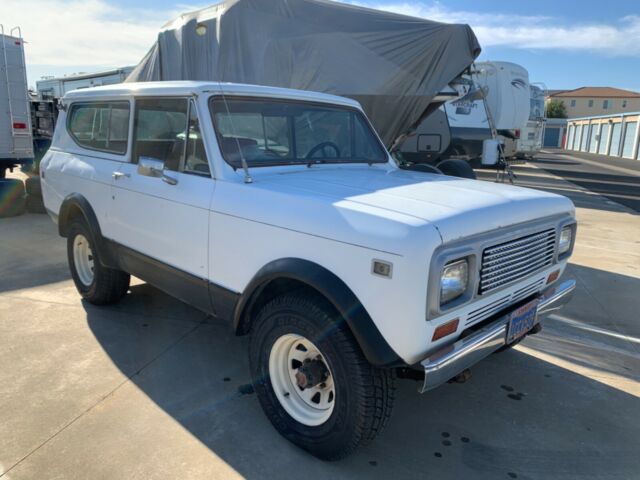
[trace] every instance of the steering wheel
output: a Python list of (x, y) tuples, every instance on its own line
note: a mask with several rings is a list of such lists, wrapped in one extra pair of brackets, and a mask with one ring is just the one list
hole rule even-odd
[(319, 151), (321, 151), (324, 157), (327, 158), (327, 153), (325, 149), (329, 148), (334, 150), (336, 154), (334, 158), (340, 158), (341, 155), (339, 147), (333, 142), (328, 141), (322, 142), (316, 145), (306, 154), (305, 159), (310, 159)]

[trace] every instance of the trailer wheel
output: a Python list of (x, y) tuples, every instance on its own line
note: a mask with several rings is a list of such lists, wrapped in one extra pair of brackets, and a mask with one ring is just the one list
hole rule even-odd
[(477, 179), (475, 172), (467, 161), (460, 159), (447, 159), (439, 163), (437, 167), (443, 174), (462, 178), (473, 179)]
[(11, 217), (21, 215), (25, 212), (25, 190), (23, 182), (17, 179), (8, 179), (0, 179), (0, 218)]

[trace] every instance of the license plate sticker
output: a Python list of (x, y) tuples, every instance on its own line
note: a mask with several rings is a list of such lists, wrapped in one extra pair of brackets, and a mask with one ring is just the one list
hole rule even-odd
[(536, 299), (520, 307), (509, 315), (509, 319), (507, 337), (507, 344), (509, 344), (521, 337), (530, 330), (534, 326), (537, 314), (538, 299)]

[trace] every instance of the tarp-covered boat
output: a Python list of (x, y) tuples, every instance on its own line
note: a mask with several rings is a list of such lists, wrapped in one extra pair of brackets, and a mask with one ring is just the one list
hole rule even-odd
[(470, 66), (481, 50), (477, 40), (469, 25), (448, 24), (323, 0), (228, 0), (219, 4), (180, 16), (162, 28), (154, 45), (126, 81), (189, 80), (207, 80), (256, 84), (324, 92), (350, 97), (360, 102), (386, 144), (390, 145), (437, 106), (433, 100), (454, 79)]

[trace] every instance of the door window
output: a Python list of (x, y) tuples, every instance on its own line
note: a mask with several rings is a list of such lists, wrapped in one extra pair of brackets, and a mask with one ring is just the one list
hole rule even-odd
[(140, 157), (147, 157), (163, 162), (165, 170), (179, 171), (181, 161), (184, 154), (188, 107), (188, 99), (180, 98), (153, 98), (136, 100), (135, 127), (135, 140), (133, 162), (138, 163)]
[(199, 123), (194, 101), (183, 98), (151, 98), (137, 100), (134, 125), (135, 139), (133, 163), (137, 163), (141, 157), (146, 157), (161, 161), (167, 170), (209, 175), (209, 166), (205, 152)]

